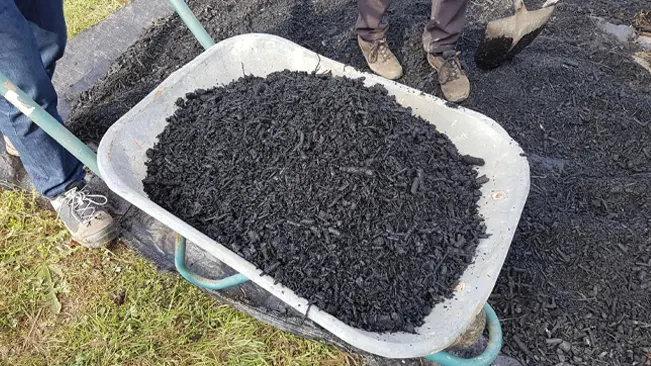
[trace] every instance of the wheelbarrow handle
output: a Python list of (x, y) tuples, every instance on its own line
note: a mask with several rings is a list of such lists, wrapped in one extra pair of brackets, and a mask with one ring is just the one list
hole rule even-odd
[(191, 272), (187, 267), (185, 263), (186, 251), (186, 239), (177, 232), (175, 242), (175, 265), (179, 273), (187, 280), (197, 286), (213, 290), (220, 290), (243, 283), (248, 281), (250, 279), (239, 273), (219, 280), (209, 279)]
[(19, 88), (0, 71), (0, 95), (43, 130), (49, 136), (55, 140), (93, 172), (101, 177), (98, 167), (96, 154), (81, 141), (77, 138), (62, 124)]
[(194, 14), (185, 2), (184, 0), (168, 0), (181, 19), (199, 42), (204, 49), (208, 49), (215, 44), (215, 42), (198, 20)]
[(444, 351), (433, 354), (425, 357), (427, 359), (438, 363), (444, 366), (486, 366), (491, 364), (497, 357), (501, 349), (503, 340), (502, 337), (502, 330), (497, 315), (490, 305), (487, 303), (483, 306), (486, 314), (487, 326), (489, 334), (489, 338), (487, 346), (482, 354), (476, 357), (468, 359), (460, 358), (452, 355)]

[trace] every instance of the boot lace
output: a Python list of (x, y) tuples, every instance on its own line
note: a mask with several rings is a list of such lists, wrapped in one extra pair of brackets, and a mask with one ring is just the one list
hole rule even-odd
[(380, 39), (382, 40), (377, 40), (372, 43), (369, 52), (369, 62), (374, 63), (378, 60), (378, 54), (381, 55), (383, 60), (389, 59), (389, 49), (385, 39)]
[(74, 216), (81, 224), (88, 224), (95, 215), (98, 207), (106, 205), (108, 201), (105, 196), (97, 194), (90, 194), (85, 187), (80, 190), (75, 187), (64, 194), (64, 199), (62, 205), (66, 205), (70, 206), (75, 214)]
[(441, 77), (441, 83), (444, 84), (448, 82), (456, 80), (460, 77), (461, 69), (461, 65), (459, 59), (459, 52), (447, 52), (443, 54), (444, 62), (440, 69)]

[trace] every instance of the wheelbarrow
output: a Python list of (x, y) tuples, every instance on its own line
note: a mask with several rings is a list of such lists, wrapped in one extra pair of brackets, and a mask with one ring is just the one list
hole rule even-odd
[[(505, 259), (529, 191), (529, 165), (520, 147), (496, 122), (481, 114), (465, 108), (451, 105), (440, 99), (378, 76), (358, 71), (351, 67), (324, 57), (280, 37), (263, 34), (249, 34), (233, 37), (215, 44), (182, 0), (169, 0), (185, 23), (206, 50), (166, 79), (111, 127), (101, 141), (97, 155), (1, 74), (0, 79), (0, 93), (94, 172), (100, 176), (111, 190), (178, 233), (176, 242), (175, 263), (179, 273), (195, 285), (215, 290), (237, 285), (250, 280), (353, 347), (387, 358), (407, 358), (424, 357), (443, 365), (488, 365), (497, 357), (502, 343), (501, 329), (496, 314), (487, 302)], [(478, 212), (484, 217), (489, 237), (480, 241), (474, 262), (466, 269), (454, 291), (455, 296), (435, 306), (415, 333), (373, 333), (352, 327), (308, 302), (252, 264), (151, 201), (144, 192), (142, 182), (146, 175), (146, 153), (166, 126), (166, 118), (174, 112), (176, 99), (194, 90), (227, 83), (247, 74), (262, 76), (285, 69), (297, 71), (330, 71), (333, 75), (364, 79), (367, 86), (382, 84), (404, 107), (411, 107), (413, 113), (433, 123), (454, 142), (460, 153), (484, 158), (486, 164), (477, 169), (491, 180), (482, 186)], [(207, 279), (190, 272), (185, 265), (186, 238), (218, 260), (236, 270), (238, 274), (219, 280)], [(489, 338), (488, 346), (480, 356), (470, 359), (458, 358), (444, 351), (457, 343), (481, 311), (485, 309)]]

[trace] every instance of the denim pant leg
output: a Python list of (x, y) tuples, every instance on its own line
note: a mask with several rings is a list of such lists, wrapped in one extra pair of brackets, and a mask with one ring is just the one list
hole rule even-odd
[[(66, 37), (62, 0), (0, 0), (0, 44), (2, 48), (0, 55), (0, 70), (13, 82), (60, 122), (63, 122), (57, 111), (57, 96), (51, 81), (55, 63), (63, 53)], [(3, 98), (0, 98), (0, 131), (10, 139), (20, 155), (23, 165), (40, 193), (46, 197), (53, 198), (65, 191), (68, 186), (83, 179), (84, 175), (83, 165), (46, 133)]]

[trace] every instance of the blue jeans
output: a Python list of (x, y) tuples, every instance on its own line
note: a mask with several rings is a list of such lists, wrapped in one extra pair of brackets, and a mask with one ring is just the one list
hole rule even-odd
[[(56, 62), (63, 54), (67, 37), (62, 0), (0, 0), (0, 70), (13, 82), (60, 122), (63, 122), (57, 110), (57, 94), (51, 81)], [(0, 130), (13, 144), (19, 153), (24, 167), (40, 193), (47, 198), (54, 198), (74, 183), (81, 181), (84, 177), (83, 165), (74, 157), (28, 118), (21, 113), (6, 100), (0, 96)]]

